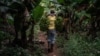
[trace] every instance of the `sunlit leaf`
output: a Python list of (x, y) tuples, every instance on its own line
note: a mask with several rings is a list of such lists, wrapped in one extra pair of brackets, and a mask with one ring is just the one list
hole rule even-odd
[(41, 18), (44, 11), (44, 8), (43, 7), (39, 5), (39, 6), (36, 7), (32, 12), (32, 16), (36, 22), (39, 21), (40, 17)]

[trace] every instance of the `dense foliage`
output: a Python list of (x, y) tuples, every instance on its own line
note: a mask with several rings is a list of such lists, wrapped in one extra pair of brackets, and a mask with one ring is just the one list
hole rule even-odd
[[(35, 40), (34, 39), (38, 37), (38, 33), (41, 31), (47, 31), (48, 26), (47, 17), (46, 17), (50, 9), (50, 5), (54, 6), (56, 11), (57, 19), (55, 23), (56, 25), (56, 30), (58, 35), (56, 39), (57, 49), (58, 47), (61, 51), (61, 55), (64, 56), (100, 56), (100, 19), (100, 14), (99, 16), (100, 10), (100, 0), (1, 0), (0, 3), (0, 49), (1, 47), (0, 55), (3, 56), (8, 56), (6, 55), (13, 56), (33, 56), (31, 55), (37, 56), (41, 56), (45, 55), (44, 51), (40, 46), (40, 45), (34, 43)], [(25, 48), (27, 49), (24, 49)]]

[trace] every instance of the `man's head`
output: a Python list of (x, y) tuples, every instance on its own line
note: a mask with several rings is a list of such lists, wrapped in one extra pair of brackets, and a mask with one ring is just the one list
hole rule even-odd
[(55, 14), (55, 11), (54, 10), (50, 10), (50, 14)]

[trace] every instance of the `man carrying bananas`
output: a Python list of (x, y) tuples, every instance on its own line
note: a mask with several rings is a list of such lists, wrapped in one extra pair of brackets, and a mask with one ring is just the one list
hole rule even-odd
[(51, 8), (54, 8), (52, 7), (51, 6), (50, 12), (47, 16), (48, 26), (47, 36), (48, 35), (47, 37), (48, 41), (48, 52), (52, 52), (54, 48), (55, 40), (56, 34), (55, 25), (56, 17), (55, 10)]

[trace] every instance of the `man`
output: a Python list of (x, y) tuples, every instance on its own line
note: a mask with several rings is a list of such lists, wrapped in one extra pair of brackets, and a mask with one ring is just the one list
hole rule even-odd
[(55, 42), (56, 32), (55, 27), (56, 15), (54, 10), (50, 10), (50, 15), (49, 13), (47, 17), (48, 19), (48, 33), (47, 31), (48, 39), (48, 51), (51, 52), (53, 51), (54, 46)]

